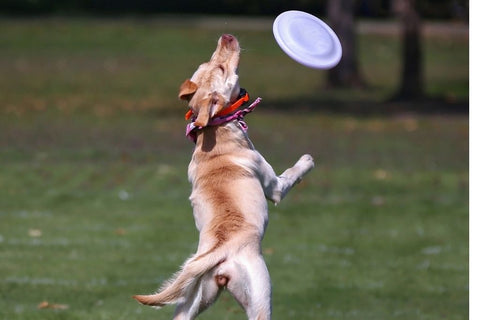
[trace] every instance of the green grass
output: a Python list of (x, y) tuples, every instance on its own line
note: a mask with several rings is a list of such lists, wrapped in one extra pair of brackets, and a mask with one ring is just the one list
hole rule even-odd
[[(130, 297), (134, 294), (153, 292), (196, 248), (197, 238), (188, 197), (190, 190), (186, 171), (192, 146), (183, 136), (183, 104), (176, 100), (177, 85), (192, 73), (198, 63), (208, 58), (221, 29), (181, 27), (155, 20), (140, 23), (129, 20), (71, 20), (52, 19), (32, 21), (0, 20), (0, 60), (2, 103), (0, 107), (0, 319), (169, 319), (174, 309), (156, 310), (137, 305)], [(362, 50), (363, 67), (375, 87), (367, 92), (350, 92), (350, 96), (321, 90), (323, 74), (291, 63), (276, 47), (269, 31), (225, 30), (238, 34), (244, 48), (240, 73), (243, 85), (255, 96), (260, 95), (266, 100), (247, 118), (252, 141), (279, 172), (291, 164), (303, 153), (312, 153), (317, 167), (276, 207), (270, 205), (270, 222), (263, 245), (273, 284), (274, 318), (279, 319), (468, 319), (468, 259), (468, 117), (403, 115), (397, 117), (333, 115), (319, 112), (272, 113), (277, 102), (325, 93), (327, 98), (381, 100), (393, 90), (396, 82), (391, 76), (398, 43), (389, 38), (367, 35), (361, 37), (361, 48), (386, 53), (374, 61)], [(468, 97), (468, 44), (458, 39), (443, 41), (428, 39), (427, 87), (431, 94), (447, 93), (460, 100)], [(243, 312), (226, 294), (201, 319), (245, 319)], [(66, 305), (68, 309), (36, 309), (41, 302)], [(262, 111), (263, 104), (272, 106)]]
[[(143, 21), (130, 19), (110, 20), (80, 19), (69, 20), (57, 18), (48, 20), (43, 19), (30, 21), (0, 20), (0, 59), (0, 85), (4, 107), (2, 111), (15, 114), (36, 110), (57, 109), (67, 112), (82, 110), (93, 110), (99, 115), (108, 115), (119, 110), (136, 110), (173, 111), (181, 106), (177, 100), (177, 90), (180, 83), (191, 75), (200, 62), (208, 60), (221, 32), (231, 32), (238, 36), (243, 49), (240, 73), (242, 84), (253, 95), (261, 95), (269, 103), (310, 98), (315, 102), (330, 101), (382, 101), (394, 93), (400, 74), (400, 46), (398, 38), (363, 34), (359, 38), (360, 67), (370, 87), (368, 91), (324, 90), (324, 80), (326, 73), (301, 66), (286, 56), (277, 45), (269, 29), (249, 30), (226, 24), (224, 29), (194, 27), (187, 19), (184, 24), (152, 19)], [(428, 95), (445, 96), (454, 101), (468, 99), (468, 39), (461, 37), (426, 38), (424, 46), (426, 88)]]

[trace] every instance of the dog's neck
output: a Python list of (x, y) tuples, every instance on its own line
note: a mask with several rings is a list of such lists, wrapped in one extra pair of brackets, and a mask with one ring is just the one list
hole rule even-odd
[(238, 149), (253, 148), (253, 146), (242, 126), (237, 120), (235, 120), (224, 124), (215, 126), (208, 126), (202, 129), (197, 132), (197, 140), (194, 153), (207, 153), (211, 156), (213, 156), (230, 153)]
[(243, 119), (245, 115), (253, 111), (256, 106), (261, 100), (261, 98), (257, 98), (251, 105), (244, 109), (239, 110), (233, 114), (226, 116), (222, 116), (211, 119), (206, 127), (199, 127), (195, 125), (194, 121), (186, 125), (186, 137), (196, 144), (197, 138), (199, 133), (207, 128), (216, 127), (233, 122), (235, 122), (238, 127), (242, 129), (245, 134), (247, 131), (248, 127)]

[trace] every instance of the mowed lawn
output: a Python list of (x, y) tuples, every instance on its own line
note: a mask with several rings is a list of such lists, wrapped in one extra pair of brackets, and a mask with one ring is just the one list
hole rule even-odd
[[(247, 119), (251, 139), (279, 173), (305, 152), (314, 155), (316, 168), (277, 206), (270, 205), (270, 220), (263, 246), (273, 285), (274, 319), (467, 319), (469, 314), (468, 253), (469, 128), (467, 115), (422, 115), (414, 113), (387, 115), (334, 114), (303, 105), (307, 103), (371, 101), (377, 104), (395, 89), (400, 46), (397, 38), (367, 34), (360, 37), (361, 67), (372, 87), (366, 91), (330, 91), (323, 87), (325, 72), (307, 69), (288, 59), (275, 44), (270, 30), (225, 24), (194, 24), (198, 20), (128, 19), (116, 20), (58, 19), (0, 20), (0, 189), (0, 319), (170, 319), (174, 307), (157, 310), (138, 305), (130, 296), (155, 291), (196, 248), (197, 235), (188, 198), (190, 190), (186, 172), (193, 145), (184, 138), (184, 104), (176, 99), (178, 85), (210, 56), (219, 35), (224, 32), (236, 33), (244, 49), (240, 69), (241, 82), (253, 97), (261, 96), (265, 99)], [(441, 36), (426, 39), (426, 81), (428, 94), (447, 96), (450, 102), (468, 99), (468, 39)], [(226, 293), (200, 319), (246, 319), (244, 313)], [(285, 111), (285, 100), (292, 105)]]

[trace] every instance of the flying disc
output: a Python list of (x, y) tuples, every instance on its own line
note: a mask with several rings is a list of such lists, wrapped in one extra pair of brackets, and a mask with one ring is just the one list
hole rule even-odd
[(342, 56), (342, 48), (339, 39), (333, 30), (324, 22), (315, 16), (302, 11), (292, 10), (281, 13), (275, 20), (273, 26), (273, 34), (278, 44), (286, 54), (299, 63), (311, 68), (324, 69), (330, 69), (337, 65)]

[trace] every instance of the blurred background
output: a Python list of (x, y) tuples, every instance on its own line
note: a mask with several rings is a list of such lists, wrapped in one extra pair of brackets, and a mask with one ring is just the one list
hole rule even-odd
[[(305, 153), (313, 154), (317, 166), (279, 206), (270, 206), (270, 223), (262, 247), (272, 278), (275, 319), (466, 319), (469, 314), (469, 228), (469, 2), (465, 0), (378, 0), (262, 1), (232, 0), (216, 1), (0, 0), (0, 319), (170, 319), (174, 307), (155, 311), (136, 304), (130, 297), (134, 294), (153, 292), (195, 250), (198, 237), (191, 214), (187, 171), (193, 145), (184, 136), (186, 105), (177, 99), (178, 86), (209, 58), (221, 33), (233, 33), (243, 47), (239, 71), (241, 85), (254, 97), (261, 96), (263, 101), (247, 119), (251, 140), (279, 173)], [(307, 11), (325, 20), (339, 36), (344, 52), (340, 65), (330, 70), (311, 70), (293, 61), (277, 46), (270, 28), (279, 13), (293, 9)], [(217, 319), (245, 319), (243, 311), (225, 294), (202, 318)]]
[[(180, 0), (176, 1), (168, 0), (161, 1), (145, 0), (134, 1), (124, 0), (115, 1), (107, 0), (67, 0), (63, 1), (45, 0), (39, 0), (35, 1), (23, 0), (14, 1), (2, 0), (2, 8), (6, 14), (26, 15), (51, 14), (128, 14), (135, 13), (148, 14), (171, 13), (215, 14), (252, 15), (277, 15), (282, 12), (293, 8), (310, 12), (316, 12), (319, 16), (327, 13), (328, 0), (301, 0), (294, 3), (286, 0), (268, 0), (259, 2), (251, 0), (230, 0), (208, 1), (201, 2), (190, 0)], [(417, 1), (416, 7), (423, 17), (434, 19), (454, 19), (468, 21), (469, 0), (423, 0)], [(363, 17), (382, 18), (391, 17), (394, 8), (405, 0), (359, 0), (355, 1), (343, 1), (343, 3), (352, 3), (355, 14)]]

